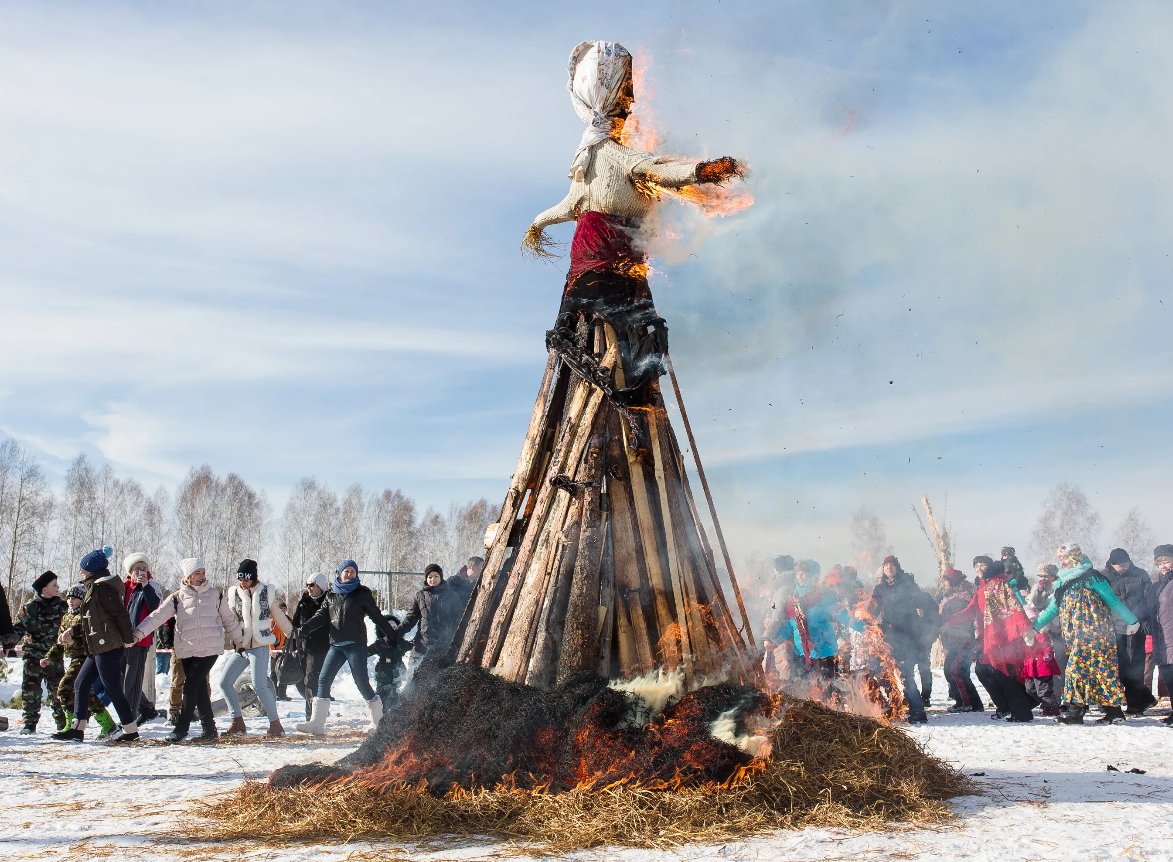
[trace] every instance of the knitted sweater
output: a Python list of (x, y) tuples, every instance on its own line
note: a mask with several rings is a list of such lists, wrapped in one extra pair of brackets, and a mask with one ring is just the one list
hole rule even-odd
[(696, 161), (670, 161), (659, 159), (653, 154), (628, 148), (609, 138), (596, 146), (591, 163), (582, 181), (573, 181), (567, 195), (560, 203), (538, 215), (532, 225), (539, 229), (555, 224), (575, 220), (582, 212), (596, 212), (638, 221), (652, 210), (656, 199), (647, 191), (640, 188), (636, 183), (651, 182), (664, 187), (676, 187), (696, 183)]

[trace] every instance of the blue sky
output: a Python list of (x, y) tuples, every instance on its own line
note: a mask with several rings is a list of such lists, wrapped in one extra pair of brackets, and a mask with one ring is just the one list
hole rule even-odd
[(1082, 484), (1110, 527), (1137, 505), (1166, 541), (1173, 532), (1169, 471), (1173, 202), (1170, 174), (1173, 9), (1159, 2), (996, 4), (953, 10), (934, 3), (464, 4), (233, 3), (229, 4), (0, 3), (0, 432), (28, 443), (56, 476), (79, 450), (151, 485), (174, 484), (193, 463), (240, 473), (280, 506), (293, 482), (308, 474), (337, 486), (398, 487), (428, 503), (504, 494), (544, 364), (542, 337), (556, 310), (564, 268), (524, 261), (517, 246), (530, 217), (560, 199), (581, 126), (563, 89), (566, 54), (581, 39), (613, 38), (649, 60), (662, 153), (747, 159), (756, 206), (730, 219), (711, 221), (667, 203), (653, 289), (736, 558), (788, 552), (830, 561), (848, 557), (846, 524), (862, 504), (880, 513), (910, 570), (932, 567), (908, 503), (947, 492), (962, 559), (1011, 543), (1024, 549), (1046, 489), (1063, 480)]

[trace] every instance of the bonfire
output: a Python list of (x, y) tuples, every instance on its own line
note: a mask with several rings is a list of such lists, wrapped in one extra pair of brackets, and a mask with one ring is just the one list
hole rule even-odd
[[(285, 840), (328, 836), (412, 839), (441, 835), (491, 835), (533, 839), (556, 851), (612, 844), (660, 845), (722, 839), (798, 824), (848, 825), (937, 820), (947, 815), (943, 800), (966, 791), (964, 779), (883, 718), (898, 717), (900, 694), (881, 685), (871, 693), (878, 718), (845, 711), (853, 701), (839, 697), (837, 709), (780, 692), (766, 679), (668, 353), (667, 327), (651, 300), (643, 229), (661, 198), (696, 203), (706, 216), (729, 216), (753, 202), (740, 183), (745, 166), (732, 157), (701, 162), (645, 152), (655, 135), (631, 113), (635, 92), (631, 55), (615, 42), (578, 45), (567, 68), (573, 105), (588, 126), (571, 167), (568, 198), (538, 217), (526, 233), (525, 248), (539, 256), (551, 253), (546, 226), (576, 220), (570, 270), (555, 327), (547, 333), (548, 361), (524, 443), (497, 522), (486, 532), (486, 564), (447, 653), (427, 656), (409, 689), (360, 748), (336, 764), (287, 767), (210, 805), (215, 828), (198, 830), (207, 839), (267, 835)], [(721, 573), (690, 487), (688, 471), (659, 383), (670, 376), (725, 568)], [(888, 653), (873, 622), (868, 647), (882, 660)], [(894, 686), (894, 665), (883, 676)]]

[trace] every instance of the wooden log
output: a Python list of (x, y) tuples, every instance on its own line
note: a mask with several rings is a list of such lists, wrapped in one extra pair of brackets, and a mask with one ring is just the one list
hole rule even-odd
[(482, 629), (486, 621), (492, 618), (495, 608), (494, 597), (499, 591), (495, 589), (499, 571), (505, 560), (510, 534), (527, 491), (533, 483), (533, 468), (546, 427), (550, 423), (553, 400), (549, 397), (558, 364), (557, 355), (551, 351), (526, 434), (525, 440), (499, 516), (498, 529), (477, 585), (474, 600), (466, 603), (466, 608), (453, 639), (457, 660), (464, 661), (475, 658), (474, 654), (483, 639)]
[(580, 495), (573, 500), (558, 542), (560, 546), (539, 617), (527, 667), (524, 676), (525, 684), (533, 687), (548, 688), (553, 684), (558, 656), (562, 642), (569, 589), (575, 567), (585, 503)]
[(694, 662), (700, 665), (704, 673), (710, 669), (707, 639), (697, 613), (697, 592), (694, 585), (690, 583), (691, 567), (685, 570), (677, 546), (669, 490), (663, 467), (663, 461), (657, 425), (657, 410), (651, 409), (646, 413), (654, 468), (654, 474), (659, 496), (661, 518), (671, 580), (676, 599), (677, 621), (681, 636), (686, 681), (691, 682), (694, 672)]
[[(518, 551), (513, 571), (492, 621), (481, 660), (482, 667), (492, 668), (497, 664), (500, 652), (513, 619), (536, 545), (544, 528), (554, 501), (558, 498), (566, 499), (566, 491), (554, 487), (547, 479), (561, 474), (578, 462), (589, 438), (603, 398), (602, 391), (581, 379), (566, 414), (563, 430), (548, 467), (539, 483), (535, 486), (536, 498), (530, 522)], [(618, 349), (612, 346), (600, 365), (610, 372), (618, 358)], [(522, 623), (526, 628), (533, 622), (529, 617), (536, 613), (532, 603), (527, 603)]]
[(695, 508), (688, 506), (678, 450), (666, 412), (660, 412), (664, 428), (660, 435), (661, 450), (669, 494), (669, 503), (677, 533), (677, 547), (682, 557), (682, 568), (690, 571), (685, 584), (696, 591), (696, 601), (706, 611), (698, 620), (710, 645), (710, 666), (707, 672), (714, 672), (727, 662), (732, 662), (731, 669), (744, 676), (750, 672), (751, 667), (744, 645), (723, 596), (711, 558), (704, 551), (699, 539), (702, 534), (696, 521)]
[(631, 443), (631, 435), (627, 417), (622, 418), (624, 444), (627, 461), (627, 468), (635, 510), (636, 520), (642, 544), (646, 569), (654, 600), (659, 638), (656, 647), (662, 662), (670, 671), (676, 669), (682, 661), (681, 633), (669, 602), (669, 593), (663, 574), (658, 549), (660, 545), (654, 520), (649, 502), (643, 465)]
[[(615, 610), (616, 598), (614, 586), (614, 558), (611, 538), (612, 531), (608, 528), (600, 571), (599, 600), (598, 654), (597, 673), (606, 678), (611, 677), (613, 635), (615, 624)], [(584, 652), (584, 661), (588, 656)]]

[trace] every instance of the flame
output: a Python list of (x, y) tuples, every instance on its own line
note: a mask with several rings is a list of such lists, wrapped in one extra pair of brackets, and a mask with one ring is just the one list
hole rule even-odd
[[(628, 148), (653, 153), (664, 141), (658, 128), (652, 102), (655, 95), (654, 78), (651, 72), (651, 54), (641, 50), (633, 59), (633, 80), (636, 109), (626, 118), (619, 135), (619, 142)], [(665, 198), (697, 206), (706, 218), (726, 217), (747, 209), (755, 202), (752, 194), (737, 181), (730, 185), (707, 184), (669, 189), (650, 182), (641, 182), (637, 184), (645, 192), (659, 200)]]
[(883, 709), (884, 717), (891, 721), (901, 720), (907, 715), (908, 707), (904, 696), (899, 669), (892, 655), (878, 623), (870, 613), (869, 600), (865, 598), (860, 600), (853, 610), (855, 617), (865, 623), (865, 645), (870, 654), (880, 662), (880, 671), (878, 675), (868, 675), (866, 679), (869, 695), (875, 703)]

